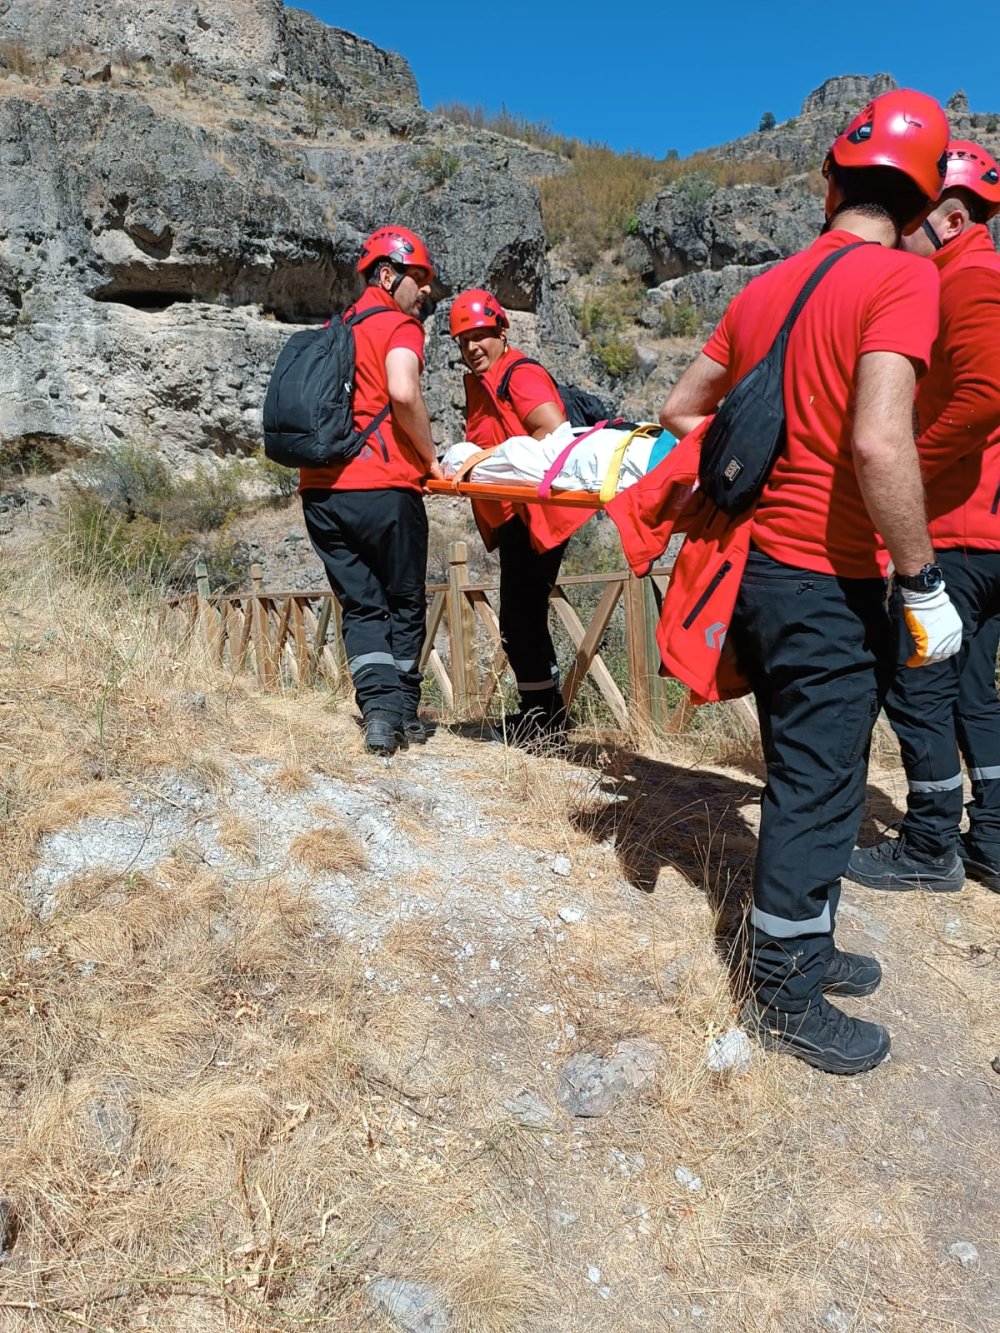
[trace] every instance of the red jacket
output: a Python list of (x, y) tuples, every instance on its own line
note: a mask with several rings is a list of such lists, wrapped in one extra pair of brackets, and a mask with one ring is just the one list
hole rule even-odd
[(939, 549), (963, 547), (1000, 551), (1000, 287), (1000, 260), (986, 226), (976, 225), (935, 253), (933, 260), (940, 270), (941, 322), (928, 373), (920, 383), (916, 403), (920, 433), (917, 442), (926, 487), (932, 542)]
[[(526, 365), (515, 370), (510, 381), (511, 401), (501, 401), (496, 394), (499, 384), (511, 363), (526, 354), (509, 346), (504, 354), (481, 376), (470, 374), (465, 375), (467, 438), (481, 448), (493, 447), (513, 436), (526, 435), (525, 419), (536, 406), (550, 400), (564, 410), (555, 382), (541, 366)], [(592, 516), (589, 510), (561, 509), (552, 504), (473, 500), (473, 511), (487, 550), (495, 549), (499, 528), (514, 515), (520, 517), (528, 529), (532, 545), (539, 552), (550, 550), (564, 542)]]
[(749, 551), (755, 506), (735, 518), (728, 518), (695, 489), (702, 440), (710, 418), (683, 439), (655, 469), (614, 498), (605, 508), (617, 527), (630, 568), (637, 576), (645, 576), (663, 553), (675, 531), (686, 534), (664, 597), (656, 636), (661, 655), (660, 674), (674, 676), (689, 687), (694, 704), (734, 698), (749, 692), (749, 684), (724, 645)]

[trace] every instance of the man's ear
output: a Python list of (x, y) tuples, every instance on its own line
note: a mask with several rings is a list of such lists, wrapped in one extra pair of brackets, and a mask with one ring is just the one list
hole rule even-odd
[(935, 226), (941, 241), (945, 244), (963, 233), (970, 221), (968, 212), (959, 201), (952, 199), (947, 202), (947, 210), (940, 222)]

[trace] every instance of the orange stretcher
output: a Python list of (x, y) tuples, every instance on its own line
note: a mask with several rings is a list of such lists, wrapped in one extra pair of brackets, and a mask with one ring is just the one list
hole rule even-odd
[(575, 490), (560, 491), (539, 497), (537, 486), (530, 484), (495, 484), (479, 482), (428, 479), (425, 483), (425, 489), (429, 494), (464, 497), (475, 499), (517, 501), (596, 510), (603, 508), (604, 503), (598, 492)]

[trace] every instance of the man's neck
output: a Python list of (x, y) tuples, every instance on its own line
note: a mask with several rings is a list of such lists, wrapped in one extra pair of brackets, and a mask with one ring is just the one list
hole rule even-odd
[(889, 248), (897, 248), (899, 240), (899, 234), (893, 222), (888, 217), (873, 217), (860, 211), (848, 208), (835, 214), (830, 223), (830, 230), (846, 231), (867, 242), (874, 242)]

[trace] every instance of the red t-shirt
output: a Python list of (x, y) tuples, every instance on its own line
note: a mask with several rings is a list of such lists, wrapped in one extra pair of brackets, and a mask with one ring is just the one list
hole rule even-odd
[(926, 485), (932, 542), (939, 549), (962, 547), (1000, 551), (1000, 293), (1000, 261), (987, 228), (977, 224), (930, 257), (940, 274), (940, 331), (932, 352), (930, 369), (917, 392), (917, 414), (920, 432), (916, 442)]
[[(789, 335), (784, 375), (787, 441), (758, 503), (751, 534), (755, 545), (774, 559), (790, 565), (842, 577), (863, 578), (879, 576), (879, 543), (858, 484), (852, 453), (852, 405), (857, 361), (866, 352), (894, 352), (918, 362), (918, 374), (927, 367), (938, 321), (938, 281), (934, 266), (915, 256), (870, 243), (842, 259), (816, 286)], [(859, 239), (849, 231), (831, 230), (805, 250), (754, 279), (732, 302), (703, 351), (728, 369), (728, 389), (765, 355), (800, 289), (826, 255)]]
[[(500, 400), (497, 395), (500, 384), (509, 367), (526, 354), (509, 346), (504, 354), (480, 377), (472, 373), (465, 376), (466, 406), (466, 438), (481, 448), (493, 447), (511, 437), (527, 435), (526, 419), (539, 406), (553, 401), (565, 416), (565, 408), (553, 379), (541, 365), (523, 364), (513, 371), (508, 384), (509, 400)], [(552, 505), (515, 503), (491, 500), (473, 502), (477, 524), (488, 550), (494, 548), (497, 530), (512, 516), (518, 515), (528, 528), (533, 545), (540, 551), (549, 550), (568, 539), (589, 517), (588, 511), (560, 509)]]
[[(424, 329), (418, 320), (403, 313), (387, 293), (376, 287), (369, 287), (346, 314), (359, 313), (378, 306), (384, 307), (388, 313), (370, 317), (354, 327), (355, 355), (354, 425), (360, 431), (379, 413), (388, 401), (386, 357), (390, 350), (403, 347), (414, 352), (423, 370)], [(300, 469), (299, 489), (347, 490), (398, 489), (421, 490), (428, 470), (391, 412), (368, 438), (357, 457), (335, 465)]]

